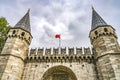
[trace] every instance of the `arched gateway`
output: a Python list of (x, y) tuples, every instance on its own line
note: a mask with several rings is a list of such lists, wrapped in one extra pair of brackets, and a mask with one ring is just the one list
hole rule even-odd
[(70, 68), (63, 66), (55, 66), (47, 70), (44, 74), (42, 78), (42, 80), (77, 80), (77, 79), (74, 73)]

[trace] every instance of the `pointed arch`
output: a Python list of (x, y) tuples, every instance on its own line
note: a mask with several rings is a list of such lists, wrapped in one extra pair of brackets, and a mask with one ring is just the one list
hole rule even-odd
[[(68, 77), (68, 80), (77, 80), (77, 78), (73, 71), (69, 68), (65, 66), (59, 65), (60, 66), (55, 66), (48, 69), (43, 75), (42, 80), (51, 80), (49, 79), (50, 75), (52, 78), (54, 74), (62, 74), (63, 72), (65, 78), (65, 75), (68, 75), (69, 79)], [(53, 80), (55, 79), (50, 79)]]

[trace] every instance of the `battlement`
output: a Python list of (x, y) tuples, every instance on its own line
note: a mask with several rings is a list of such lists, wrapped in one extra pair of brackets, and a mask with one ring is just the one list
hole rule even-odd
[(29, 46), (32, 40), (32, 35), (28, 32), (23, 29), (19, 28), (14, 28), (10, 29), (10, 30), (7, 36), (10, 38), (18, 38), (24, 40)]
[(108, 36), (106, 37), (111, 36), (115, 36), (113, 37), (117, 38), (117, 36), (115, 32), (115, 29), (109, 25), (104, 25), (106, 26), (99, 26), (96, 28), (90, 31), (90, 35), (89, 36), (93, 44), (93, 41), (102, 36)]
[(57, 61), (62, 62), (60, 61), (71, 62), (69, 61), (74, 62), (83, 60), (87, 61), (90, 61), (94, 59), (94, 56), (91, 48), (68, 48), (64, 47), (66, 48), (46, 48), (32, 49), (29, 51), (29, 56), (28, 54), (27, 60), (32, 61), (44, 61), (51, 62), (51, 60), (54, 62), (59, 62)]

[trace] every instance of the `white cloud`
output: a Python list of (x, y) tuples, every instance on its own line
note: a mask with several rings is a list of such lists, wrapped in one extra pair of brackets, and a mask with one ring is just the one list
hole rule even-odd
[[(58, 46), (58, 41), (59, 40), (55, 39), (55, 34), (60, 33), (62, 38), (62, 46), (80, 46), (78, 47), (85, 46), (91, 46), (89, 38), (88, 38), (91, 25), (91, 4), (89, 0), (33, 0), (15, 0), (17, 1), (6, 3), (1, 3), (0, 8), (0, 16), (2, 16), (6, 17), (9, 22), (12, 26), (16, 24), (22, 16), (26, 13), (28, 8), (31, 8), (30, 16), (31, 20), (31, 24), (33, 39), (31, 46), (32, 47), (54, 47)], [(104, 0), (100, 0), (102, 1), (94, 1), (94, 3), (96, 11), (98, 11), (103, 18), (104, 19), (116, 28), (118, 32), (118, 28), (120, 31), (119, 25), (120, 25), (119, 21), (120, 21), (119, 17), (120, 13), (118, 6), (116, 6), (109, 0), (106, 4), (106, 5), (103, 4)], [(120, 38), (120, 33), (116, 33), (119, 35)], [(112, 12), (110, 11), (108, 10), (112, 10)], [(119, 41), (120, 43), (120, 40)]]

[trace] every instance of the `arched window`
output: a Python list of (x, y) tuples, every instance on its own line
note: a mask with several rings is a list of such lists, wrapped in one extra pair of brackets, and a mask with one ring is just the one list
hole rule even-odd
[(13, 34), (17, 33), (16, 32), (16, 30), (13, 30)]
[(24, 36), (25, 34), (25, 32), (22, 32), (21, 35)]
[(103, 29), (105, 30), (103, 31), (108, 32), (108, 29), (106, 28)]
[(98, 33), (97, 31), (94, 32), (96, 36)]
[(30, 38), (29, 36), (29, 40), (30, 42)]

